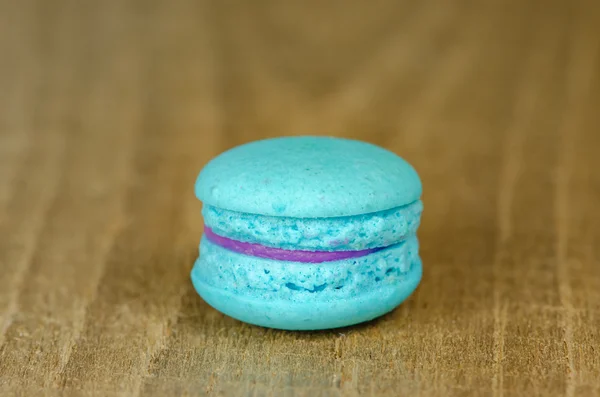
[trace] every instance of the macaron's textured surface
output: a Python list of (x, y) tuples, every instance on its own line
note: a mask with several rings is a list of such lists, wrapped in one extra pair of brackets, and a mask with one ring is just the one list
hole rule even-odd
[(364, 214), (386, 210), (412, 203), (420, 198), (422, 189), (420, 179), (412, 166), (396, 155), (375, 145), (353, 140), (324, 137), (289, 137), (257, 141), (231, 149), (209, 162), (199, 175), (196, 184), (196, 195), (206, 205), (238, 212), (271, 216), (305, 218), (337, 217)]
[(407, 205), (373, 213), (343, 217), (321, 218), (297, 218), (266, 216), (230, 211), (205, 205), (202, 212), (204, 218), (205, 226), (210, 228), (217, 234), (246, 242), (258, 243), (263, 245), (288, 249), (315, 250), (331, 251), (336, 250), (360, 250), (368, 248), (385, 247), (398, 241), (404, 236), (414, 234), (418, 228), (423, 207), (420, 200)]
[(213, 159), (201, 172), (196, 183), (196, 194), (204, 203), (205, 234), (200, 245), (200, 255), (192, 272), (192, 281), (199, 294), (211, 305), (226, 314), (246, 322), (269, 327), (298, 330), (341, 327), (372, 319), (393, 309), (412, 293), (420, 281), (422, 272), (416, 235), (422, 211), (420, 180), (412, 167), (395, 154), (371, 144), (344, 139), (317, 137), (295, 137), (259, 141), (237, 147)]

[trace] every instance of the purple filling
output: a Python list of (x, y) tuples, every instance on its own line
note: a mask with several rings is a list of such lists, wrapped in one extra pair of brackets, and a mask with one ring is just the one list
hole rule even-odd
[(206, 238), (215, 244), (232, 251), (243, 254), (253, 256), (282, 261), (286, 261), (310, 263), (318, 263), (330, 261), (334, 261), (360, 257), (376, 252), (384, 248), (384, 247), (353, 251), (334, 251), (336, 252), (320, 251), (286, 250), (285, 249), (269, 247), (258, 244), (238, 241), (215, 234), (210, 228), (206, 227), (204, 231)]

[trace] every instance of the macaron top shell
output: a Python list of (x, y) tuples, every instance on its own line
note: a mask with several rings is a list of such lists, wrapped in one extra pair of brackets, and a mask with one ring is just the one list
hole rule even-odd
[(422, 191), (421, 181), (412, 166), (395, 154), (372, 144), (342, 138), (304, 136), (268, 139), (241, 145), (223, 153), (208, 163), (198, 177), (195, 187), (196, 196), (207, 205), (228, 210), (261, 215), (303, 218), (325, 218), (357, 215), (386, 210), (412, 203), (420, 198)]

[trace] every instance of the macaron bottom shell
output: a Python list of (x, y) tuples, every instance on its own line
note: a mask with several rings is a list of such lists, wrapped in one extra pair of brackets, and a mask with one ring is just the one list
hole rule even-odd
[(421, 279), (422, 271), (421, 261), (418, 255), (418, 241), (414, 238), (390, 248), (356, 259), (313, 264), (279, 261), (253, 257), (229, 251), (203, 238), (201, 246), (202, 256), (197, 260), (191, 275), (194, 288), (210, 306), (225, 314), (242, 321), (265, 327), (290, 330), (313, 330), (343, 327), (371, 320), (393, 310), (415, 290)]
[(386, 285), (376, 289), (367, 291), (359, 295), (343, 299), (321, 301), (316, 295), (313, 299), (300, 301), (280, 300), (271, 301), (240, 295), (208, 285), (192, 276), (193, 285), (201, 297), (211, 306), (217, 310), (233, 318), (247, 323), (270, 328), (289, 330), (317, 330), (337, 328), (354, 325), (375, 319), (393, 310), (411, 295), (418, 285), (422, 275), (422, 267), (420, 261), (413, 264), (411, 271), (395, 284)]

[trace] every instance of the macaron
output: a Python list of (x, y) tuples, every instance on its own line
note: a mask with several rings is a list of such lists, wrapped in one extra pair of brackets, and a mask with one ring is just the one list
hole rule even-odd
[(199, 295), (213, 308), (238, 320), (265, 327), (290, 330), (313, 330), (343, 327), (371, 320), (393, 310), (413, 292), (421, 280), (422, 272), (417, 233), (423, 208), (421, 200), (422, 184), (414, 168), (399, 156), (376, 145), (354, 140), (329, 137), (302, 136), (267, 139), (238, 146), (217, 156), (204, 167), (196, 180), (195, 194), (203, 203), (204, 232), (200, 244), (200, 254), (191, 273), (192, 282)]

